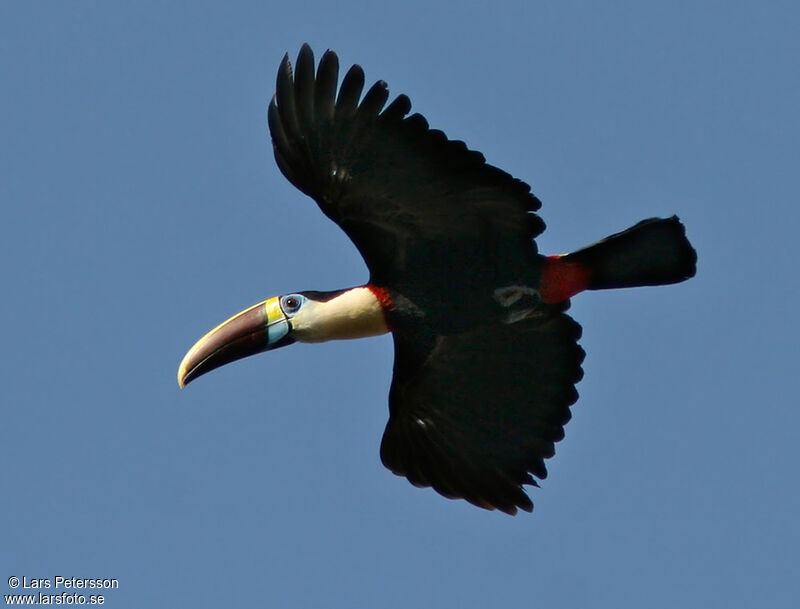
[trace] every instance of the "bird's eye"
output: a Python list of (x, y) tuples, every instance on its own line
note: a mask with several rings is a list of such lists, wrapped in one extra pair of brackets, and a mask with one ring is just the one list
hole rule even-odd
[(295, 294), (289, 295), (281, 297), (281, 306), (285, 314), (290, 315), (296, 313), (302, 305), (305, 299), (302, 295)]

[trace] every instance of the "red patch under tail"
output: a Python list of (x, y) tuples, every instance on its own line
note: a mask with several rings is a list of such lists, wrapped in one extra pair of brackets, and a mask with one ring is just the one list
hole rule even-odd
[(591, 269), (583, 263), (565, 260), (563, 256), (556, 255), (546, 257), (540, 281), (539, 291), (543, 302), (550, 304), (562, 302), (588, 288), (591, 277)]

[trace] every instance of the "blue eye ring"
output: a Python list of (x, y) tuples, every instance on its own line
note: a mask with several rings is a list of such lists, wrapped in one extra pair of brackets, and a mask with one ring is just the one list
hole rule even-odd
[(291, 294), (280, 297), (280, 304), (283, 311), (288, 317), (298, 312), (305, 301), (305, 297), (300, 294)]

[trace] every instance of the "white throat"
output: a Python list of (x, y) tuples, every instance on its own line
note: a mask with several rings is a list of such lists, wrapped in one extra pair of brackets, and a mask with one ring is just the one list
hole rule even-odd
[(307, 301), (302, 308), (291, 320), (293, 337), (300, 342), (320, 342), (341, 339), (353, 339), (381, 335), (388, 332), (384, 312), (379, 300), (368, 287), (353, 288), (326, 302)]

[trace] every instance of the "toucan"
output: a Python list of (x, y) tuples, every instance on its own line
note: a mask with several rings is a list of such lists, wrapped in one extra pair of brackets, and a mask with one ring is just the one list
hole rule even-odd
[(279, 171), (348, 235), (368, 266), (369, 282), (334, 292), (306, 291), (274, 297), (247, 308), (206, 333), (186, 354), (177, 370), (179, 387), (231, 361), (299, 342), (318, 342), (393, 334), (394, 366), (388, 402), (390, 416), (379, 449), (385, 467), (419, 487), (431, 487), (446, 498), (461, 498), (477, 506), (513, 514), (534, 509), (524, 485), (535, 486), (548, 475), (544, 460), (553, 456), (578, 396), (575, 386), (582, 377), (581, 326), (566, 314), (571, 298), (581, 291), (672, 284), (695, 276), (697, 256), (678, 217), (648, 219), (576, 252), (551, 257), (539, 254), (534, 240), (546, 227), (536, 212), (542, 205), (526, 183), (487, 163), (482, 154), (430, 127), (424, 117), (411, 111), (409, 97), (400, 94), (390, 102), (386, 82), (378, 81), (362, 96), (366, 77), (360, 65), (351, 66), (340, 83), (338, 55), (328, 49), (316, 68), (313, 52), (306, 43), (299, 52), (294, 72), (287, 53), (280, 65), (267, 119)]

